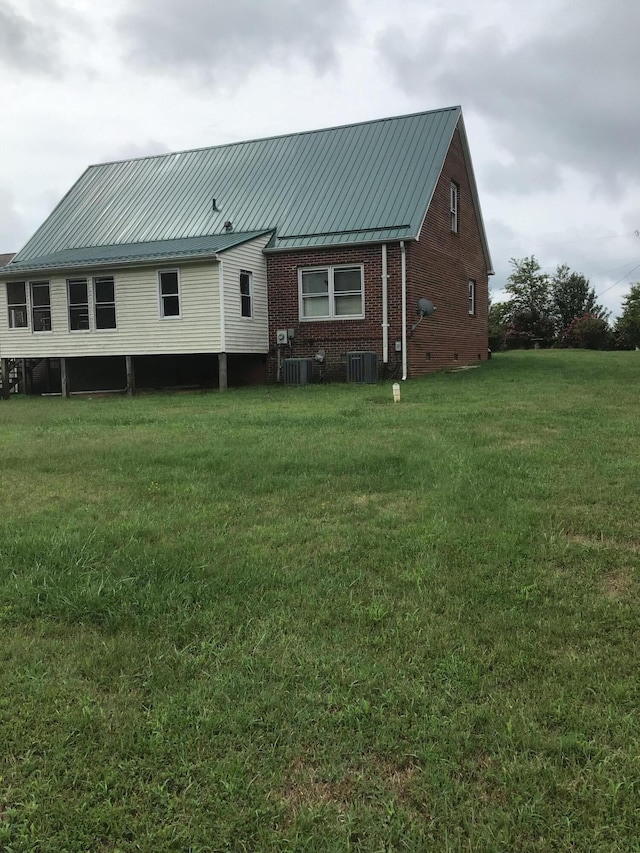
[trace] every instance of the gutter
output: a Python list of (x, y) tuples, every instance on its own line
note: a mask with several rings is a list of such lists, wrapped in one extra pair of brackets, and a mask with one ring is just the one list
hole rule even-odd
[(104, 269), (113, 270), (134, 267), (146, 267), (179, 263), (193, 263), (201, 261), (210, 261), (219, 262), (219, 253), (208, 253), (202, 255), (192, 256), (177, 255), (133, 260), (123, 260), (111, 262), (107, 259), (100, 261), (28, 268), (12, 269), (8, 266), (0, 269), (0, 279), (4, 280), (8, 278), (16, 279), (62, 273), (69, 273)]
[(406, 249), (404, 240), (400, 241), (401, 259), (401, 280), (402, 302), (402, 366), (403, 370), (402, 377), (402, 381), (406, 381), (408, 372), (407, 343), (407, 287), (406, 264)]
[[(355, 248), (366, 246), (372, 246), (384, 244), (385, 242), (394, 241), (399, 239), (398, 234), (393, 237), (385, 237), (368, 240), (353, 240), (342, 242), (341, 241), (303, 245), (279, 247), (270, 247), (263, 250), (264, 254), (271, 254), (293, 252), (305, 252), (320, 251), (330, 249)], [(410, 240), (416, 240), (415, 235), (409, 234), (403, 239)]]
[(387, 246), (384, 242), (381, 249), (382, 255), (382, 325), (383, 347), (383, 363), (387, 365), (389, 360), (388, 351), (388, 332), (389, 328), (388, 317), (388, 281)]
[(225, 312), (225, 300), (224, 277), (224, 262), (220, 260), (219, 267), (219, 288), (220, 310), (220, 349), (221, 353), (226, 353), (226, 335)]

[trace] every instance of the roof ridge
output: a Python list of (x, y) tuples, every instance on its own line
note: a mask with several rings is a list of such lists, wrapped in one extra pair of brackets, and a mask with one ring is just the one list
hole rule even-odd
[(305, 136), (362, 126), (418, 117), (438, 113), (461, 111), (461, 105), (454, 106), (391, 116), (314, 129), (241, 140), (213, 145), (190, 148), (156, 154), (144, 155), (137, 157), (119, 159), (90, 164), (86, 170), (117, 164), (157, 159), (183, 154), (188, 154), (213, 150), (218, 150), (235, 146), (281, 139)]

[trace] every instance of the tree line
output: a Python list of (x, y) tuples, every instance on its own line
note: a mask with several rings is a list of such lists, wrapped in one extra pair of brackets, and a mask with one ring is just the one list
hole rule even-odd
[(583, 275), (573, 271), (565, 264), (559, 265), (553, 274), (544, 273), (534, 255), (520, 259), (511, 258), (512, 271), (504, 288), (509, 295), (507, 301), (490, 305), (489, 316), (489, 346), (492, 351), (537, 346), (545, 347), (556, 346), (596, 349), (633, 349), (640, 346), (640, 282), (631, 285), (630, 291), (623, 301), (623, 313), (612, 325), (609, 321), (609, 312), (598, 303), (594, 289)]

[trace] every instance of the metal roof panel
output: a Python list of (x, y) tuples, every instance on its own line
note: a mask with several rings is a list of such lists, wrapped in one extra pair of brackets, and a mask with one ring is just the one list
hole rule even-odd
[(152, 262), (161, 262), (166, 259), (194, 259), (205, 256), (209, 257), (269, 233), (268, 231), (232, 233), (126, 244), (114, 244), (102, 246), (68, 249), (40, 256), (32, 260), (16, 260), (2, 269), (2, 273), (14, 277), (27, 271), (65, 269), (134, 262), (139, 263)]
[[(340, 244), (369, 241), (372, 235), (402, 234), (395, 239), (416, 238), (462, 111), (457, 107), (344, 126), (144, 158), (95, 165), (88, 168), (14, 260), (21, 265), (77, 250), (142, 244), (220, 236), (226, 221), (232, 221), (235, 233), (260, 232), (277, 229), (275, 247)], [(219, 210), (213, 210), (214, 197)]]

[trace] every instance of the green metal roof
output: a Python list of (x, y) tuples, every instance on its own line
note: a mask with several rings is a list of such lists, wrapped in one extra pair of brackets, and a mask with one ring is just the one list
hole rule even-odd
[(124, 244), (68, 249), (39, 256), (32, 260), (17, 260), (0, 272), (14, 276), (28, 272), (35, 272), (45, 270), (67, 270), (76, 267), (84, 267), (135, 264), (147, 261), (162, 262), (212, 256), (268, 233), (268, 231), (238, 233), (234, 232), (207, 236)]
[(147, 245), (223, 235), (225, 222), (233, 222), (234, 233), (274, 231), (272, 250), (417, 238), (456, 126), (462, 126), (460, 106), (444, 109), (351, 125), (89, 167), (7, 268), (12, 269), (87, 261), (113, 260), (121, 247), (130, 247), (136, 260), (149, 257)]

